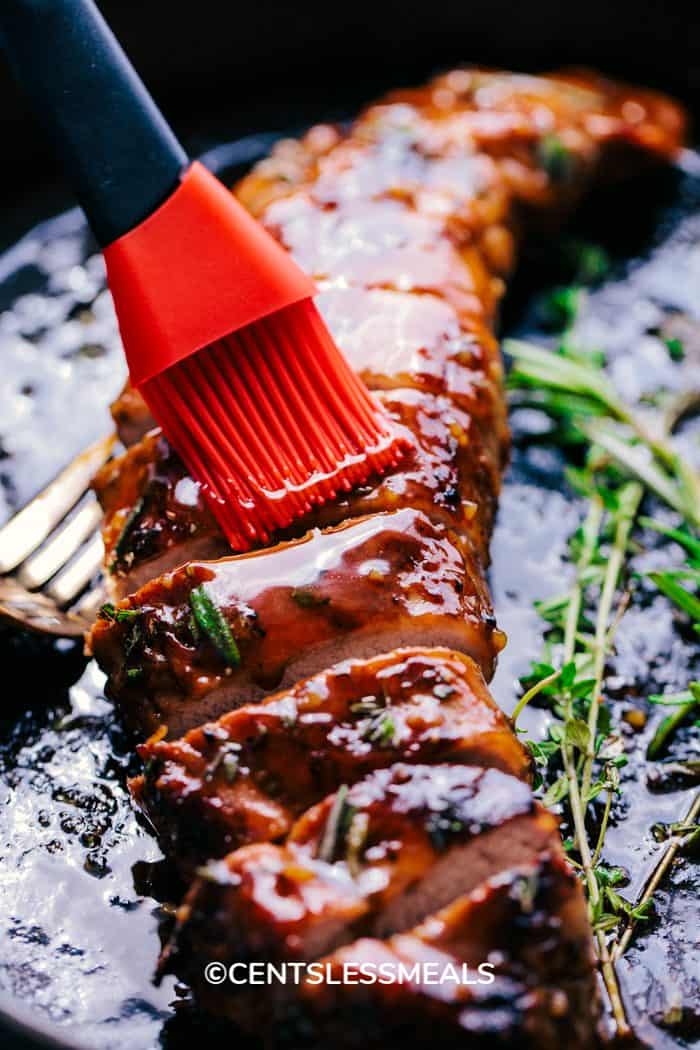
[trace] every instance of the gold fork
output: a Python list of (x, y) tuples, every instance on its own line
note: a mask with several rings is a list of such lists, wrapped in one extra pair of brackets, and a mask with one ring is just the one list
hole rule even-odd
[(100, 576), (103, 548), (99, 527), (102, 515), (97, 499), (89, 487), (93, 475), (111, 456), (116, 439), (116, 435), (109, 435), (84, 450), (46, 487), (0, 529), (0, 619), (30, 630), (60, 637), (80, 638), (91, 625), (98, 607), (105, 598)]

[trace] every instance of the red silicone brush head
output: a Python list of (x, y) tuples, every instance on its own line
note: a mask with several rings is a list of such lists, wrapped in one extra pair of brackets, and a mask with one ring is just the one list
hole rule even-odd
[(407, 446), (340, 353), (312, 302), (313, 282), (219, 182), (199, 164), (193, 164), (172, 196), (152, 216), (104, 250), (108, 276), (133, 383), (141, 391), (153, 414), (195, 478), (199, 480), (232, 547), (240, 551), (268, 541), (271, 535), (317, 506), (391, 468)]
[(141, 386), (143, 396), (192, 474), (201, 481), (211, 507), (234, 550), (245, 550), (268, 541), (275, 531), (285, 528), (317, 506), (393, 467), (407, 446), (349, 366), (331, 338), (313, 303), (309, 299), (293, 304), (192, 355)]

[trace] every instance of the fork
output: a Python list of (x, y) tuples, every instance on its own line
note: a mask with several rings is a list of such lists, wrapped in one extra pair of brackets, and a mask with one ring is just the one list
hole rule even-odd
[(40, 633), (67, 638), (79, 638), (91, 627), (97, 609), (104, 599), (104, 589), (100, 576), (103, 548), (99, 527), (102, 515), (98, 500), (89, 487), (95, 472), (111, 458), (117, 435), (111, 434), (85, 449), (40, 492), (0, 529), (0, 620)]

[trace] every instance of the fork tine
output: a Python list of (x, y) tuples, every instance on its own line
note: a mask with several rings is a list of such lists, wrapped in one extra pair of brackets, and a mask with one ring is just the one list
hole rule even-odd
[(99, 571), (101, 566), (103, 555), (103, 544), (100, 534), (96, 533), (88, 543), (83, 547), (75, 558), (54, 578), (46, 589), (46, 593), (55, 600), (60, 607), (64, 606), (74, 599)]
[(18, 581), (29, 590), (37, 589), (58, 572), (74, 555), (86, 539), (93, 533), (101, 521), (102, 512), (95, 496), (84, 503), (70, 520), (51, 535), (45, 545), (25, 562), (18, 574)]
[(91, 623), (96, 618), (99, 608), (103, 605), (107, 598), (107, 594), (103, 583), (100, 581), (92, 588), (86, 592), (70, 610), (71, 614)]
[(62, 638), (79, 638), (90, 628), (91, 620), (82, 618), (71, 611), (65, 612), (58, 609), (54, 601), (41, 592), (30, 593), (11, 576), (0, 576), (0, 620), (21, 628)]
[(84, 494), (95, 472), (109, 457), (116, 439), (113, 434), (93, 444), (77, 457), (41, 492), (11, 519), (0, 531), (0, 574), (9, 572), (17, 566), (41, 544), (53, 529)]

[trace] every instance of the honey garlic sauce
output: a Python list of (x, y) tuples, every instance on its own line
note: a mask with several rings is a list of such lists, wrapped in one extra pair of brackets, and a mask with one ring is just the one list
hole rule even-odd
[[(504, 639), (495, 624), (480, 566), (467, 545), (461, 546), (444, 526), (435, 524), (419, 512), (407, 509), (354, 521), (325, 532), (314, 531), (302, 539), (264, 551), (210, 563), (193, 563), (148, 584), (119, 607), (141, 611), (136, 641), (133, 624), (99, 621), (91, 634), (92, 650), (112, 676), (114, 695), (131, 694), (128, 671), (133, 666), (141, 671), (133, 696), (175, 685), (184, 700), (202, 696), (218, 686), (253, 688), (252, 698), (286, 683), (284, 675), (316, 672), (320, 666), (301, 671), (300, 660), (325, 659), (325, 667), (349, 654), (370, 656), (417, 640), (449, 646), (471, 654), (489, 678)], [(201, 584), (229, 624), (241, 653), (241, 668), (227, 668), (211, 644), (192, 635), (188, 594)], [(193, 703), (190, 725), (202, 720), (202, 714)]]
[(290, 829), (292, 819), (343, 785), (353, 784), (368, 773), (398, 761), (414, 763), (456, 762), (496, 768), (529, 782), (532, 770), (529, 755), (512, 731), (509, 721), (492, 701), (479, 669), (472, 660), (447, 649), (402, 649), (368, 660), (348, 660), (256, 705), (249, 704), (195, 729), (176, 741), (163, 739), (161, 731), (138, 749), (146, 772), (133, 782), (135, 797), (155, 828), (164, 851), (182, 871), (253, 841), (275, 841)]

